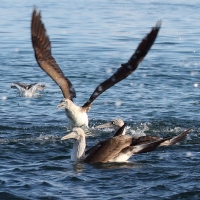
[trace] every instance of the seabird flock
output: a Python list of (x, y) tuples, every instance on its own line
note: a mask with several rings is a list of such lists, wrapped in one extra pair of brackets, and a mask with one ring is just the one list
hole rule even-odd
[[(73, 148), (71, 154), (71, 161), (83, 161), (89, 163), (126, 162), (132, 155), (136, 154), (148, 152), (155, 150), (158, 146), (169, 146), (174, 144), (183, 140), (189, 132), (189, 129), (182, 133), (174, 137), (162, 138), (155, 136), (137, 135), (130, 135), (126, 133), (126, 124), (120, 119), (116, 119), (106, 124), (97, 126), (96, 128), (101, 128), (110, 127), (115, 129), (115, 134), (105, 141), (101, 141), (94, 146), (87, 150), (86, 149), (86, 138), (85, 129), (89, 129), (88, 124), (88, 117), (87, 113), (90, 109), (95, 99), (109, 88), (129, 76), (132, 72), (136, 70), (140, 63), (145, 57), (156, 39), (156, 38), (161, 27), (161, 21), (158, 21), (155, 26), (150, 31), (141, 41), (134, 53), (126, 63), (122, 64), (120, 68), (108, 79), (98, 85), (87, 101), (81, 106), (77, 106), (72, 99), (76, 97), (76, 93), (72, 83), (70, 81), (64, 74), (51, 53), (51, 43), (44, 24), (41, 18), (41, 14), (35, 7), (33, 10), (31, 24), (31, 38), (36, 60), (41, 69), (46, 72), (61, 89), (64, 99), (59, 103), (58, 108), (65, 108), (65, 112), (68, 118), (68, 127), (71, 132), (65, 136), (61, 138), (61, 140), (74, 139)], [(42, 84), (34, 84), (30, 85), (19, 83), (12, 83), (11, 88), (17, 88), (23, 96), (31, 97), (36, 90), (43, 90), (45, 86)]]

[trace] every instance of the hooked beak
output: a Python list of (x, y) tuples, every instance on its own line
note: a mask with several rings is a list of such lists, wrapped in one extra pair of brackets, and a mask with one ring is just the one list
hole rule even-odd
[(114, 128), (114, 124), (113, 126), (112, 122), (109, 122), (104, 124), (94, 127), (98, 129), (99, 128)]
[(61, 140), (73, 139), (77, 139), (77, 134), (74, 132), (72, 132), (62, 137)]

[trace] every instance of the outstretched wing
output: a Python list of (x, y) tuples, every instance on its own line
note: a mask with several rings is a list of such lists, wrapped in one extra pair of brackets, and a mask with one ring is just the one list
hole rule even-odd
[(191, 129), (189, 129), (185, 131), (178, 135), (171, 138), (172, 139), (167, 140), (160, 145), (161, 146), (168, 146), (173, 145), (179, 142), (180, 142), (185, 139), (185, 138)]
[(93, 93), (88, 100), (82, 107), (87, 110), (91, 107), (91, 105), (96, 98), (105, 91), (120, 81), (124, 79), (128, 76), (135, 70), (136, 70), (139, 64), (144, 58), (150, 49), (154, 42), (160, 29), (161, 25), (161, 21), (158, 21), (155, 27), (153, 27), (151, 31), (147, 35), (141, 42), (137, 48), (135, 52), (131, 57), (127, 63), (123, 64), (121, 64), (121, 67), (108, 79), (103, 82), (95, 89)]
[(35, 57), (39, 66), (55, 81), (60, 88), (62, 92), (64, 97), (72, 100), (76, 95), (71, 82), (64, 75), (62, 71), (56, 62), (51, 53), (51, 43), (47, 34), (46, 31), (45, 27), (41, 19), (41, 14), (34, 8), (32, 15), (31, 28), (31, 33), (32, 45), (35, 52)]
[(21, 88), (26, 89), (30, 86), (24, 83), (15, 82), (11, 84), (11, 88), (16, 89), (20, 89)]

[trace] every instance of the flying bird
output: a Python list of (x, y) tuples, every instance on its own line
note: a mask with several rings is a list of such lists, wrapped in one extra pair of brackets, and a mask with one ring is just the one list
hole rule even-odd
[(90, 109), (94, 101), (98, 96), (117, 83), (124, 79), (128, 76), (135, 70), (136, 70), (139, 64), (144, 58), (147, 54), (154, 42), (157, 36), (161, 26), (161, 21), (157, 22), (155, 27), (152, 28), (150, 32), (146, 35), (138, 46), (135, 52), (127, 62), (121, 65), (121, 67), (109, 78), (103, 82), (98, 85), (92, 94), (86, 102), (82, 106), (78, 106), (73, 102), (73, 98), (75, 98), (76, 94), (73, 86), (69, 79), (65, 76), (61, 69), (52, 55), (51, 50), (51, 43), (44, 25), (41, 18), (41, 13), (34, 8), (32, 15), (31, 26), (31, 33), (32, 45), (35, 53), (35, 57), (38, 64), (56, 83), (60, 88), (64, 97), (64, 98), (58, 106), (58, 108), (65, 108), (66, 114), (69, 120), (68, 127), (70, 130), (74, 127), (84, 127), (88, 128), (88, 117), (87, 113)]
[(41, 83), (25, 84), (26, 83), (13, 82), (15, 83), (11, 83), (11, 88), (19, 90), (18, 91), (20, 96), (28, 97), (32, 97), (38, 95), (38, 94), (39, 91), (43, 91), (45, 87), (45, 85)]
[(149, 152), (155, 150), (159, 145), (167, 140), (171, 139), (169, 138), (159, 139), (155, 141), (151, 142), (151, 141), (144, 142), (139, 141), (137, 144), (137, 139), (132, 138), (130, 135), (117, 135), (99, 143), (85, 152), (86, 146), (86, 144), (85, 133), (83, 129), (79, 127), (75, 127), (72, 132), (61, 138), (61, 140), (74, 139), (74, 141), (73, 148), (71, 152), (71, 160), (74, 161), (84, 161), (84, 162), (92, 164), (97, 163), (120, 162), (126, 162), (131, 156), (135, 154)]

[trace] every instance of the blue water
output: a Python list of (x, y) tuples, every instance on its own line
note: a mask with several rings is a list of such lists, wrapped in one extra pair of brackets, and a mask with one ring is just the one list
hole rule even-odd
[[(129, 0), (119, 1), (110, 1), (106, 0), (96, 1), (89, 0), (81, 1), (52, 0), (48, 1), (24, 1), (11, 1), (1, 0), (0, 13), (0, 146), (0, 199), (25, 200), (40, 199), (60, 200), (73, 199), (195, 199), (200, 199), (200, 108), (200, 23), (199, 19), (200, 7), (200, 1), (188, 1), (184, 0), (164, 2), (160, 0), (133, 1)], [(118, 117), (127, 122), (129, 128), (137, 132), (144, 132), (149, 135), (168, 136), (176, 135), (188, 128), (193, 128), (185, 141), (171, 147), (158, 149), (152, 153), (133, 156), (128, 163), (116, 164), (90, 165), (82, 163), (74, 163), (70, 161), (70, 150), (72, 145), (69, 141), (61, 142), (60, 138), (67, 133), (67, 120), (64, 110), (57, 110), (56, 106), (62, 98), (62, 93), (58, 87), (38, 66), (35, 60), (30, 38), (30, 22), (33, 6), (37, 6), (42, 12), (42, 18), (52, 42), (52, 53), (65, 74), (72, 82), (76, 88), (77, 96), (76, 102), (79, 106), (84, 104), (98, 84), (107, 78), (123, 63), (127, 61), (141, 40), (155, 24), (157, 20), (162, 19), (162, 27), (157, 39), (151, 50), (139, 67), (133, 74), (98, 97), (89, 113), (90, 124), (93, 134), (87, 138), (88, 146), (92, 146), (100, 140), (105, 139), (113, 134), (112, 129), (102, 130), (94, 130), (94, 126)], [(36, 98), (27, 98), (18, 96), (16, 91), (10, 88), (10, 84), (15, 81), (29, 83), (46, 82), (45, 92)]]

